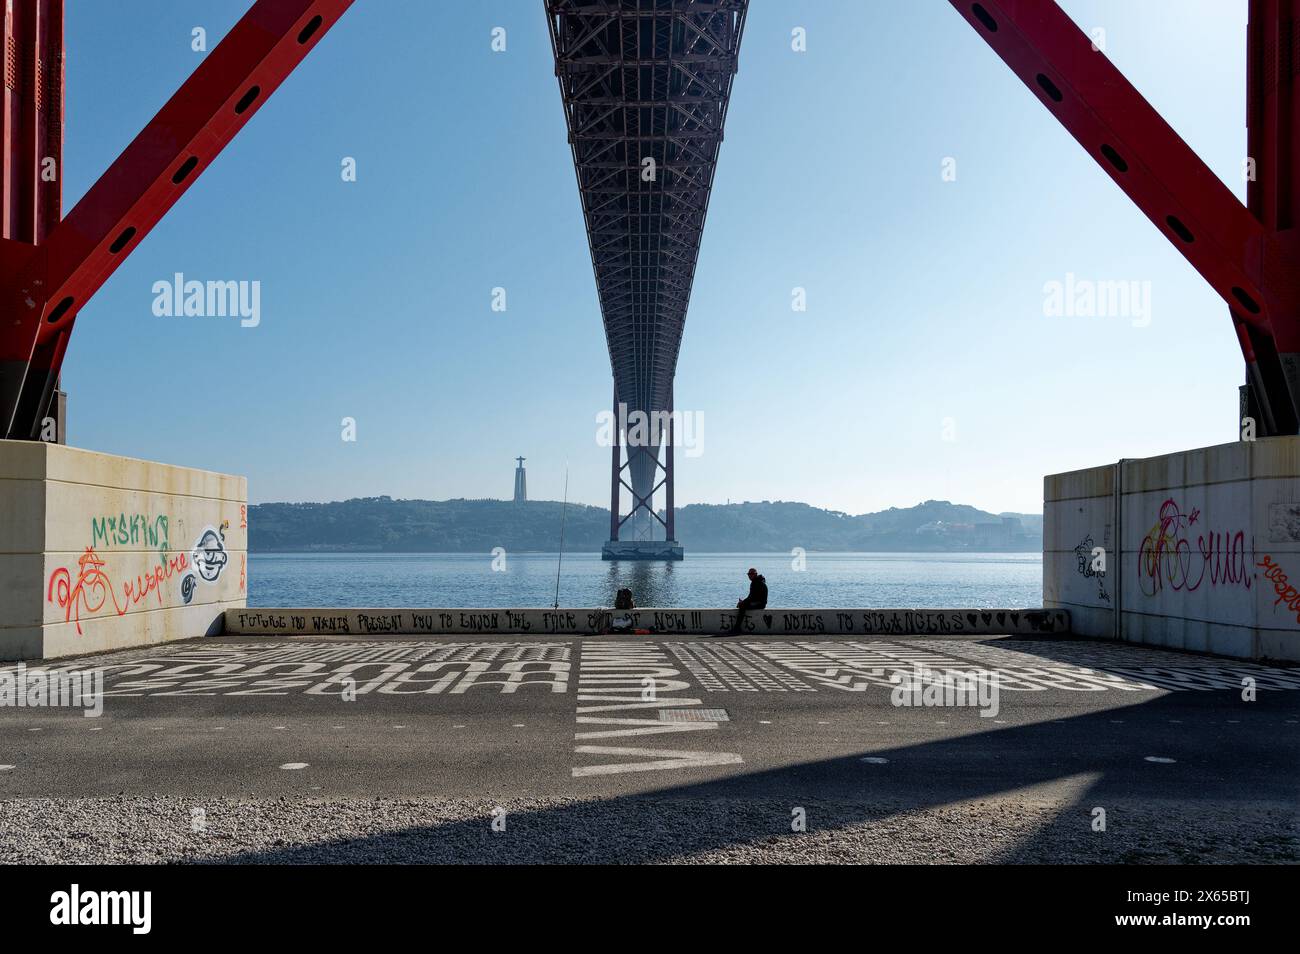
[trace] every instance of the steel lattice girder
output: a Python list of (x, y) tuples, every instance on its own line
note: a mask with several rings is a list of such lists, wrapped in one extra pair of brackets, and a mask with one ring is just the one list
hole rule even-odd
[[(54, 386), (77, 312), (207, 167), (353, 2), (349, 0), (258, 0), (70, 212), (36, 246), (10, 241), (0, 247), (0, 317), (0, 437), (29, 438), (39, 433), (40, 416)], [(31, 8), (46, 0), (16, 0), (18, 7)], [(11, 156), (5, 155), (6, 174), (12, 166)]]
[(1272, 222), (1270, 208), (1290, 194), (1295, 158), (1290, 139), (1296, 128), (1294, 86), (1298, 76), (1291, 0), (1251, 0), (1251, 54), (1248, 80), (1250, 153), (1259, 159), (1258, 181), (1249, 183), (1250, 209), (1244, 206), (1053, 0), (949, 0), (954, 7), (1227, 303), (1266, 433), (1296, 433), (1300, 422), (1300, 289), (1297, 244), (1288, 214), (1285, 223)]
[[(660, 411), (668, 402), (749, 0), (546, 0), (555, 60), (618, 399), (632, 410)], [(654, 181), (643, 176), (648, 158), (654, 161)]]

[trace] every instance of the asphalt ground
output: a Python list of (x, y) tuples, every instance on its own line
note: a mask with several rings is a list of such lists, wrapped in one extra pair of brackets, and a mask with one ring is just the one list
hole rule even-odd
[(104, 672), (102, 713), (91, 718), (75, 707), (0, 707), (0, 856), (14, 862), (617, 861), (648, 862), (1293, 862), (1300, 859), (1300, 671), (1120, 644), (1070, 639), (537, 638), (208, 638), (28, 667), (28, 671)]

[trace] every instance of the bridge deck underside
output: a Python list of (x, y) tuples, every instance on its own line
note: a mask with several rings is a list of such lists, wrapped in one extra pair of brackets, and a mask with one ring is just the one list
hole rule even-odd
[[(669, 409), (673, 379), (748, 0), (546, 0), (551, 35), (618, 400), (633, 410), (651, 412)], [(633, 470), (634, 484), (645, 483), (636, 470), (653, 470), (653, 461), (636, 461)]]

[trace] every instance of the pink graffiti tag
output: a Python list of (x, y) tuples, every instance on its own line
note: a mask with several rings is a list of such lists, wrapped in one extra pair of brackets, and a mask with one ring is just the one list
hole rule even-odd
[(103, 569), (105, 563), (95, 552), (92, 546), (88, 548), (78, 561), (79, 574), (74, 587), (69, 569), (62, 567), (56, 569), (50, 578), (47, 593), (47, 601), (52, 602), (65, 609), (65, 622), (70, 621), (75, 613), (78, 635), (82, 635), (81, 614), (83, 607), (88, 615), (95, 615), (111, 598), (119, 616), (124, 612), (117, 606), (110, 579)]
[(1172, 590), (1196, 591), (1208, 577), (1211, 585), (1237, 585), (1248, 590), (1252, 584), (1252, 571), (1249, 565), (1244, 531), (1226, 532), (1207, 531), (1197, 535), (1194, 546), (1188, 534), (1201, 515), (1199, 509), (1193, 509), (1189, 515), (1184, 515), (1172, 497), (1161, 504), (1157, 522), (1143, 540), (1139, 550), (1137, 572), (1144, 595), (1153, 596), (1167, 583)]
[(1263, 560), (1255, 565), (1264, 570), (1264, 577), (1274, 584), (1274, 590), (1277, 595), (1274, 606), (1285, 603), (1288, 610), (1296, 615), (1297, 620), (1300, 624), (1300, 591), (1294, 586), (1289, 584), (1288, 576), (1280, 566), (1275, 563), (1271, 555), (1264, 555)]
[(93, 547), (88, 547), (77, 562), (78, 574), (74, 584), (69, 568), (60, 567), (51, 574), (47, 589), (47, 602), (53, 602), (65, 611), (65, 622), (76, 621), (78, 636), (83, 633), (81, 621), (83, 611), (89, 616), (93, 616), (105, 608), (110, 601), (116, 615), (121, 616), (153, 594), (157, 596), (158, 604), (163, 606), (162, 583), (188, 568), (188, 558), (184, 553), (171, 557), (164, 554), (161, 561), (144, 574), (123, 584), (121, 602), (106, 569), (106, 561), (96, 553)]

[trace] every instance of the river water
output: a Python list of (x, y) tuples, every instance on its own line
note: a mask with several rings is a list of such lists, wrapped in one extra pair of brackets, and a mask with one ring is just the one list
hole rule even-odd
[[(791, 554), (690, 554), (679, 563), (603, 562), (597, 553), (564, 554), (559, 573), (559, 605), (584, 607), (611, 606), (618, 587), (630, 587), (638, 607), (730, 607), (747, 592), (746, 569), (752, 565), (765, 575), (770, 590), (769, 605), (780, 608), (937, 607), (1025, 608), (1042, 605), (1042, 559), (1039, 553), (809, 553), (802, 568)], [(553, 554), (509, 554), (496, 559), (487, 554), (265, 554), (249, 556), (249, 607), (544, 607), (556, 603), (557, 556)]]

